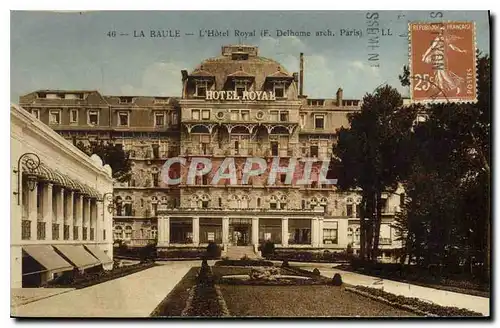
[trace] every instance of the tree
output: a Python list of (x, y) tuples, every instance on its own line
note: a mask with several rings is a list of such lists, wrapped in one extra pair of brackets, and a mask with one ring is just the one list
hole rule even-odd
[[(447, 103), (428, 105), (425, 110), (429, 118), (416, 126), (412, 135), (411, 148), (414, 155), (410, 173), (404, 183), (408, 195), (408, 199), (398, 220), (397, 226), (405, 241), (406, 257), (422, 266), (438, 263), (446, 267), (459, 267), (465, 261), (484, 261), (485, 278), (489, 279), (491, 243), (490, 230), (491, 215), (490, 210), (490, 182), (491, 178), (490, 159), (491, 115), (490, 100), (490, 56), (478, 56), (478, 102), (473, 104)], [(403, 85), (408, 85), (411, 77), (406, 67), (400, 79)]]
[(402, 97), (397, 90), (389, 86), (376, 88), (375, 93), (364, 95), (361, 111), (348, 115), (350, 128), (340, 128), (337, 134), (338, 141), (334, 148), (334, 153), (337, 160), (338, 170), (338, 185), (341, 190), (361, 189), (362, 197), (360, 228), (360, 257), (376, 260), (378, 253), (379, 236), (382, 214), (382, 192), (395, 190), (399, 181), (407, 174), (411, 158), (408, 149), (412, 125), (416, 115), (415, 107), (403, 107)]
[(129, 153), (124, 150), (122, 145), (112, 142), (105, 142), (101, 140), (100, 142), (93, 142), (86, 146), (81, 140), (75, 145), (89, 156), (96, 154), (102, 159), (103, 163), (111, 166), (113, 174), (113, 178), (120, 182), (125, 182), (130, 180), (131, 174), (131, 163), (129, 157)]

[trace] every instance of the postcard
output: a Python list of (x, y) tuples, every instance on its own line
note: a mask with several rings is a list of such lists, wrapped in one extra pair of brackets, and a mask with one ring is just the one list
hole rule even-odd
[(10, 254), (11, 316), (17, 318), (254, 318), (446, 318), (459, 317), (490, 318), (491, 244), (491, 86), (490, 13), (486, 11), (364, 11), (11, 11), (11, 233)]

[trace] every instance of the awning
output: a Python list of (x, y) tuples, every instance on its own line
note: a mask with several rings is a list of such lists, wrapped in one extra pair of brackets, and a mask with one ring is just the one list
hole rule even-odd
[(73, 266), (69, 263), (62, 257), (56, 253), (52, 246), (48, 245), (30, 245), (26, 246), (21, 247), (27, 254), (33, 258), (49, 271), (58, 272), (73, 270)]
[(97, 190), (67, 175), (62, 173), (57, 170), (53, 169), (46, 164), (42, 162), (38, 164), (34, 161), (28, 158), (22, 164), (22, 170), (23, 174), (30, 174), (36, 176), (39, 180), (43, 181), (47, 181), (71, 190), (79, 192), (91, 198), (96, 198), (97, 200), (101, 200), (102, 196)]
[(59, 251), (75, 266), (80, 269), (85, 269), (100, 265), (101, 263), (97, 259), (87, 251), (86, 251), (82, 245), (55, 245), (54, 247)]
[(108, 264), (113, 262), (113, 261), (99, 246), (95, 245), (85, 245), (86, 248), (103, 264)]

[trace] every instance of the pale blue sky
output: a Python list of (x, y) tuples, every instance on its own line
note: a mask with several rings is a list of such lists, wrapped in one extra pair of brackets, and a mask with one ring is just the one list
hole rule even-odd
[[(222, 45), (238, 43), (239, 39), (233, 36), (222, 38), (199, 38), (198, 34), (200, 29), (258, 30), (269, 29), (272, 37), (243, 39), (242, 43), (260, 46), (259, 55), (277, 60), (290, 72), (297, 72), (299, 68), (299, 53), (303, 51), (305, 58), (305, 78), (304, 93), (312, 97), (333, 97), (340, 86), (344, 89), (344, 98), (359, 98), (379, 85), (385, 82), (397, 87), (406, 96), (407, 91), (400, 87), (398, 76), (403, 65), (408, 64), (408, 39), (398, 35), (407, 33), (407, 21), (435, 21), (427, 11), (381, 11), (379, 18), (380, 27), (391, 30), (393, 36), (380, 37), (380, 69), (369, 67), (368, 54), (374, 52), (368, 48), (368, 38), (365, 34), (361, 38), (338, 36), (340, 29), (360, 29), (366, 34), (368, 11), (282, 12), (108, 12), (84, 12), (86, 13), (11, 12), (11, 102), (17, 102), (20, 95), (39, 89), (96, 89), (107, 95), (181, 96), (181, 69), (190, 71), (205, 58), (218, 56)], [(484, 53), (489, 53), (489, 19), (487, 11), (463, 12), (444, 11), (441, 20), (454, 21), (476, 21), (477, 48)], [(143, 30), (148, 33), (152, 29), (180, 29), (182, 34), (194, 32), (194, 36), (183, 36), (177, 39), (132, 38), (133, 30)], [(336, 37), (276, 37), (275, 29), (307, 30), (313, 32), (328, 28), (335, 32)], [(107, 32), (112, 30), (132, 34), (127, 37), (108, 38)]]

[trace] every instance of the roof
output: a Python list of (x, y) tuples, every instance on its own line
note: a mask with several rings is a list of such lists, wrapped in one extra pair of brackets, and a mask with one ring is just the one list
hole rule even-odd
[[(266, 77), (280, 70), (284, 76), (293, 77), (283, 67), (281, 64), (274, 60), (260, 56), (258, 56), (257, 47), (244, 45), (223, 46), (222, 55), (204, 60), (192, 71), (191, 76), (196, 72), (202, 70), (207, 72), (215, 77), (215, 86), (216, 90), (222, 90), (228, 77), (233, 77), (237, 76), (246, 77), (255, 77), (256, 88), (260, 90), (265, 82)], [(246, 59), (239, 58), (233, 59), (233, 54), (244, 54), (248, 55)]]

